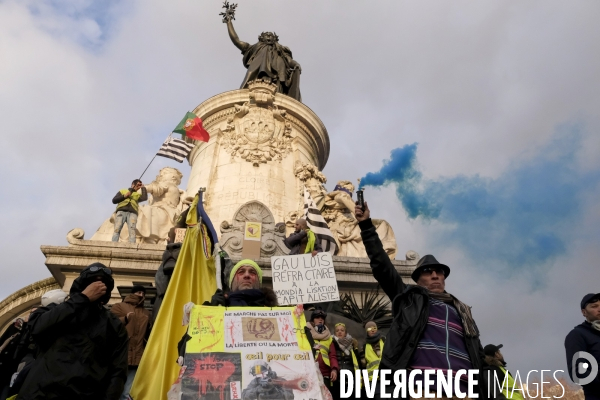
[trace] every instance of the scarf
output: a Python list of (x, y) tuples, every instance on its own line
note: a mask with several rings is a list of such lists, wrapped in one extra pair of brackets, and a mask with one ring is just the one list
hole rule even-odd
[(443, 302), (449, 304), (453, 305), (456, 309), (462, 321), (464, 330), (465, 336), (470, 337), (477, 337), (479, 333), (477, 329), (471, 313), (471, 307), (465, 304), (452, 295), (446, 292), (442, 293), (438, 293), (428, 292), (430, 297)]
[(327, 326), (324, 326), (324, 329), (322, 333), (319, 333), (316, 329), (311, 322), (307, 322), (307, 328), (309, 328), (311, 332), (313, 339), (318, 340), (328, 340), (331, 336), (331, 334)]
[(591, 323), (592, 327), (597, 330), (600, 331), (600, 320), (596, 320)]
[(311, 230), (308, 230), (306, 231), (307, 235), (307, 242), (304, 254), (310, 253), (314, 250), (315, 240), (316, 240), (315, 235)]
[(370, 344), (377, 355), (379, 357), (381, 356), (381, 352), (379, 342), (382, 337), (381, 332), (378, 331), (375, 335), (371, 336), (367, 336), (366, 341), (369, 345)]
[(346, 355), (350, 355), (350, 351), (352, 348), (352, 339), (353, 339), (350, 334), (346, 334), (346, 337), (342, 338), (335, 336), (334, 337), (340, 348)]
[(229, 293), (228, 306), (265, 306), (265, 296), (263, 292), (259, 289), (246, 289)]

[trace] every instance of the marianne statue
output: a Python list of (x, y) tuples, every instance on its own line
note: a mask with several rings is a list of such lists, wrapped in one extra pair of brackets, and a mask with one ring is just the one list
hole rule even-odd
[(227, 24), (229, 35), (234, 45), (240, 49), (243, 55), (243, 64), (247, 68), (247, 72), (240, 88), (246, 88), (249, 82), (258, 79), (270, 81), (277, 86), (277, 92), (285, 94), (301, 102), (301, 97), (299, 85), (301, 70), (299, 63), (293, 60), (291, 50), (287, 47), (279, 44), (277, 35), (273, 32), (263, 32), (258, 38), (259, 41), (253, 45), (240, 40), (234, 29), (232, 22), (237, 4), (230, 4), (225, 0), (223, 7), (226, 11), (219, 14), (223, 16), (223, 22)]

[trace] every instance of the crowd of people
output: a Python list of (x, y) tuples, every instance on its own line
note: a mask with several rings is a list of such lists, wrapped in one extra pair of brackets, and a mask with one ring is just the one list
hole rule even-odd
[[(329, 326), (327, 312), (317, 307), (311, 311), (304, 332), (310, 343), (324, 386), (333, 400), (341, 398), (341, 371), (367, 370), (366, 379), (374, 382), (377, 370), (480, 370), (482, 378), (476, 390), (479, 398), (523, 400), (522, 392), (511, 390), (515, 381), (500, 350), (504, 346), (491, 344), (482, 347), (480, 333), (471, 313), (471, 308), (445, 289), (451, 269), (430, 254), (421, 258), (411, 276), (416, 285), (406, 284), (391, 262), (371, 221), (367, 204), (354, 209), (374, 278), (391, 301), (393, 321), (385, 337), (373, 320), (364, 324), (366, 340), (361, 347), (342, 321)], [(145, 286), (133, 286), (130, 293), (120, 302), (107, 308), (114, 285), (112, 270), (101, 263), (94, 263), (85, 268), (73, 282), (68, 295), (60, 289), (45, 293), (39, 306), (32, 309), (27, 317), (15, 319), (0, 338), (0, 400), (76, 399), (103, 400), (127, 399), (152, 326), (153, 316), (145, 307), (146, 291)], [(567, 369), (574, 382), (581, 382), (587, 400), (600, 400), (600, 374), (594, 378), (582, 371), (583, 360), (600, 362), (600, 293), (585, 295), (580, 305), (584, 321), (570, 332), (565, 341)], [(256, 262), (246, 259), (229, 268), (226, 281), (229, 291), (218, 290), (205, 305), (226, 306), (277, 307), (277, 295), (262, 283), (263, 271)], [(120, 190), (112, 201), (118, 204), (114, 239), (118, 240), (123, 223), (128, 223), (131, 241), (139, 201), (146, 200), (142, 181), (134, 180), (131, 188)], [(298, 219), (293, 233), (284, 241), (291, 254), (316, 254), (322, 250), (305, 219)], [(291, 392), (273, 392), (277, 388), (255, 384), (248, 388), (244, 398), (293, 398)], [(165, 274), (165, 287), (176, 263), (178, 248), (168, 246), (157, 274), (157, 286)], [(179, 363), (183, 365), (188, 337), (186, 333), (179, 345)], [(375, 387), (375, 397), (367, 397), (363, 380), (361, 398), (381, 398), (379, 381)], [(459, 382), (461, 391), (467, 393), (467, 376)], [(495, 381), (485, 380), (485, 372), (495, 374)]]

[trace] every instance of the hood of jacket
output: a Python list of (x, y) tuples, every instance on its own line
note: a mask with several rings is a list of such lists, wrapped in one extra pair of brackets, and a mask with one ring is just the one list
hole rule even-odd
[(98, 276), (102, 282), (107, 286), (106, 294), (96, 301), (107, 304), (111, 296), (111, 293), (114, 288), (114, 282), (113, 278), (100, 270), (101, 271), (90, 272), (89, 267), (96, 266), (106, 268), (102, 263), (94, 263), (84, 269), (81, 273), (79, 277), (75, 279), (70, 289), (70, 295), (83, 292), (87, 286), (94, 282), (98, 281)]

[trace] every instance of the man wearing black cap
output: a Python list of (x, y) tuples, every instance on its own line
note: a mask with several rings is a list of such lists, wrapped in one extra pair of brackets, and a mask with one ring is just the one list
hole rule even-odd
[[(600, 363), (600, 293), (591, 293), (584, 296), (580, 304), (581, 311), (585, 321), (573, 329), (566, 337), (565, 344), (567, 363), (567, 369), (572, 380), (582, 386), (586, 400), (600, 400), (600, 373), (598, 366)], [(595, 373), (595, 377), (591, 374)]]
[(131, 290), (131, 294), (127, 295), (123, 301), (114, 305), (111, 309), (111, 312), (118, 317), (125, 326), (129, 337), (128, 366), (128, 374), (121, 400), (126, 400), (128, 396), (145, 348), (146, 341), (149, 335), (150, 327), (150, 312), (144, 308), (146, 288), (140, 285), (134, 285)]
[(60, 399), (117, 400), (122, 393), (127, 371), (127, 332), (119, 319), (110, 313), (104, 306), (109, 301), (114, 284), (111, 270), (100, 263), (94, 263), (84, 269), (71, 286), (69, 299), (61, 304), (51, 304), (45, 307), (40, 307), (30, 315), (28, 324), (39, 351), (37, 356), (18, 396), (18, 400)]
[[(470, 307), (445, 291), (445, 279), (450, 275), (450, 267), (440, 263), (431, 254), (421, 258), (411, 276), (418, 285), (409, 285), (405, 284), (384, 249), (372, 222), (367, 203), (362, 210), (358, 205), (355, 209), (355, 214), (360, 226), (363, 243), (369, 257), (373, 275), (392, 302), (393, 322), (387, 336), (379, 369), (402, 370), (411, 369), (426, 370), (431, 369), (443, 371), (445, 376), (447, 370), (472, 369), (480, 370), (484, 365), (484, 353), (480, 342), (478, 329), (471, 314)], [(460, 390), (466, 394), (468, 388), (465, 375), (460, 384)], [(485, 398), (485, 385), (478, 385), (479, 397)]]
[[(506, 363), (500, 349), (504, 346), (501, 344), (497, 345), (489, 344), (484, 347), (485, 359), (486, 364), (490, 366), (490, 376), (488, 380), (490, 383), (490, 389), (489, 398), (503, 398), (515, 400), (524, 400), (522, 388), (518, 385), (515, 385), (515, 381), (510, 373), (506, 368)], [(492, 386), (494, 382), (498, 382), (495, 392)]]

